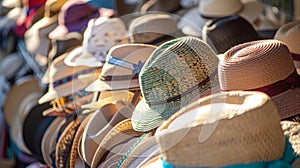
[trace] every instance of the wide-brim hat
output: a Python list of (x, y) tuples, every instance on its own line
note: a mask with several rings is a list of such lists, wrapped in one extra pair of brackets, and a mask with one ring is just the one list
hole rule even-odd
[(43, 157), (41, 145), (42, 143), (43, 136), (46, 131), (55, 118), (53, 117), (44, 117), (42, 114), (43, 110), (44, 110), (50, 107), (49, 103), (45, 103), (43, 104), (37, 104), (31, 109), (24, 122), (23, 127), (22, 134), (23, 132), (24, 141), (26, 145), (31, 152), (32, 156), (42, 163), (46, 163)]
[(23, 133), (22, 131), (23, 127), (23, 123), (28, 113), (28, 109), (25, 108), (30, 108), (35, 101), (43, 94), (42, 89), (37, 79), (28, 76), (23, 78), (17, 83), (13, 86), (7, 95), (3, 108), (4, 116), (7, 123), (10, 126), (11, 130), (11, 135), (14, 142), (18, 147), (19, 149), (28, 154), (31, 154), (30, 150), (25, 146), (23, 138)]
[[(178, 28), (182, 30), (184, 34), (201, 37), (202, 33), (202, 29), (204, 25), (208, 20), (210, 18), (214, 18), (223, 17), (236, 14), (239, 15), (245, 19), (252, 24), (257, 20), (260, 14), (262, 14), (264, 7), (262, 3), (256, 0), (244, 2), (244, 1), (237, 0), (234, 2), (227, 2), (223, 1), (211, 0), (211, 2), (209, 1), (201, 2), (200, 0), (198, 7), (193, 8), (185, 13), (182, 17), (178, 24)], [(225, 5), (229, 7), (234, 10), (233, 11), (229, 11), (225, 9), (224, 5), (221, 4), (227, 4)], [(232, 7), (236, 2), (237, 7)], [(200, 4), (202, 3), (206, 3), (206, 5)], [(222, 11), (225, 13), (217, 13), (220, 12)], [(223, 9), (221, 10), (218, 9)]]
[(105, 91), (122, 90), (139, 89), (140, 85), (139, 86), (138, 76), (137, 76), (140, 70), (153, 51), (156, 49), (156, 46), (143, 44), (123, 44), (112, 47), (109, 51), (108, 56), (106, 61), (99, 76), (99, 78), (86, 88), (86, 91)]
[(107, 134), (101, 142), (97, 149), (96, 150), (91, 166), (92, 168), (96, 168), (99, 164), (105, 160), (104, 156), (108, 151), (117, 154), (121, 151), (112, 151), (112, 148), (120, 144), (126, 143), (131, 139), (136, 137), (140, 137), (145, 133), (135, 131), (133, 130), (131, 122), (131, 119), (127, 119), (122, 121), (112, 128), (113, 129), (109, 132)]
[(178, 110), (191, 102), (196, 97), (218, 85), (218, 78), (217, 73), (218, 59), (214, 51), (205, 43), (199, 39), (194, 37), (181, 37), (167, 42), (158, 47), (152, 54), (143, 67), (139, 76), (139, 79), (143, 98), (137, 105), (132, 117), (133, 128), (137, 131), (148, 131), (158, 127), (161, 123)]
[(300, 104), (299, 75), (298, 75), (290, 52), (285, 44), (277, 40), (261, 40), (259, 41), (247, 42), (233, 47), (226, 52), (219, 63), (219, 76), (220, 88), (222, 91), (243, 90), (261, 91), (267, 93), (275, 103), (278, 109), (281, 119), (286, 119), (300, 114), (300, 109), (299, 111)]
[(218, 167), (239, 165), (256, 164), (271, 165), (281, 161), (287, 165), (291, 165), (293, 161), (296, 157), (290, 143), (283, 133), (281, 128), (280, 121), (276, 106), (272, 101), (269, 96), (261, 92), (251, 92), (235, 91), (216, 94), (203, 98), (189, 105), (168, 119), (157, 131), (155, 136), (159, 145), (161, 154), (156, 165), (163, 168), (162, 164), (167, 165), (189, 167)]

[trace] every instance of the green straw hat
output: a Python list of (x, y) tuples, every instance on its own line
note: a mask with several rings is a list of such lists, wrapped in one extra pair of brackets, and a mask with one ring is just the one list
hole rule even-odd
[(218, 59), (215, 52), (205, 43), (199, 39), (194, 37), (182, 37), (165, 43), (158, 47), (152, 54), (143, 67), (139, 76), (140, 85), (143, 97), (137, 106), (132, 117), (132, 122), (133, 128), (137, 131), (145, 132), (153, 129), (159, 126), (162, 122), (170, 117), (174, 113), (192, 101), (196, 97), (209, 91), (217, 85), (218, 85), (217, 69), (218, 63)]

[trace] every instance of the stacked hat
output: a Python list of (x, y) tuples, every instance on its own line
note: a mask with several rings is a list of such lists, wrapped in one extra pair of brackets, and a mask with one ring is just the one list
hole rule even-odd
[(298, 75), (289, 50), (285, 44), (277, 40), (260, 40), (262, 41), (247, 42), (236, 46), (228, 50), (223, 56), (219, 64), (219, 75), (220, 89), (224, 91), (241, 90), (245, 90), (262, 91), (269, 95), (276, 105), (281, 119), (286, 119), (300, 114), (300, 92), (299, 88), (300, 84), (300, 76)]
[(93, 67), (102, 67), (107, 55), (108, 50), (114, 45), (121, 43), (127, 43), (126, 32), (126, 28), (125, 24), (121, 19), (117, 18), (112, 19), (104, 17), (101, 17), (97, 19), (92, 19), (89, 21), (87, 29), (85, 30), (84, 35), (82, 46), (75, 49), (66, 57), (65, 62), (68, 66), (79, 66), (83, 65)]
[(158, 11), (161, 12), (171, 13), (175, 12), (181, 8), (180, 4), (180, 0), (175, 0), (171, 1), (167, 0), (149, 0), (143, 4), (140, 10), (140, 12)]
[(256, 31), (249, 22), (240, 16), (238, 15), (234, 15), (211, 20), (209, 20), (204, 26), (202, 32), (202, 37), (204, 41), (208, 44), (214, 49), (215, 49), (218, 54), (224, 53), (229, 49), (234, 46), (241, 43), (258, 40), (260, 39)]
[(257, 20), (260, 14), (262, 14), (264, 7), (262, 3), (256, 0), (247, 1), (235, 0), (206, 0), (204, 1), (199, 1), (199, 7), (193, 8), (184, 14), (182, 18), (178, 24), (178, 28), (183, 30), (182, 31), (186, 34), (190, 35), (201, 36), (202, 29), (208, 18), (218, 18), (233, 15), (239, 15), (245, 19), (252, 24)]
[(247, 92), (237, 91), (217, 94), (203, 98), (189, 105), (184, 109), (171, 117), (158, 129), (155, 136), (158, 142), (161, 154), (158, 159), (148, 163), (146, 167), (243, 167), (290, 167), (296, 158), (294, 151), (289, 141), (285, 136), (281, 128), (279, 116), (276, 107), (268, 95), (260, 92)]
[(294, 62), (295, 65), (297, 69), (298, 73), (300, 73), (300, 47), (299, 49), (300, 43), (300, 21), (292, 21), (280, 27), (276, 33), (274, 38), (281, 41), (285, 43), (289, 49), (292, 55)]
[(205, 43), (198, 38), (190, 37), (183, 37), (172, 40), (163, 44), (154, 51), (143, 67), (139, 76), (141, 91), (142, 91), (143, 99), (138, 104), (133, 114), (132, 120), (133, 128), (137, 131), (148, 131), (158, 127), (161, 123), (183, 107), (190, 103), (194, 98), (202, 94), (211, 90), (211, 88), (218, 85), (218, 78), (217, 73), (218, 59), (214, 51)]

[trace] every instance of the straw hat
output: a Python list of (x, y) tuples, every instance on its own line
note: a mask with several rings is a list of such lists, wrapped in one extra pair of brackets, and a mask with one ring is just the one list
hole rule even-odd
[(177, 26), (177, 22), (171, 15), (165, 14), (147, 14), (133, 19), (129, 26), (129, 30), (130, 40), (133, 43), (144, 43), (156, 45), (159, 43), (175, 38), (172, 36), (176, 36), (176, 32), (178, 31)]
[(276, 107), (268, 95), (261, 92), (248, 92), (236, 91), (216, 94), (203, 98), (189, 105), (184, 109), (171, 117), (156, 131), (156, 138), (160, 148), (161, 154), (160, 159), (146, 167), (163, 167), (163, 165), (181, 167), (209, 167), (238, 166), (269, 167), (275, 167), (279, 165), (278, 162), (283, 165), (290, 165), (296, 157), (292, 148), (288, 140), (284, 135), (280, 125), (280, 119)]
[(289, 140), (292, 145), (293, 148), (295, 152), (299, 157), (300, 153), (300, 137), (299, 130), (300, 126), (299, 122), (285, 121), (281, 121), (281, 126), (283, 130), (285, 135), (289, 137)]
[(134, 130), (143, 132), (151, 130), (157, 127), (165, 120), (178, 110), (191, 102), (193, 98), (209, 90), (217, 85), (217, 71), (218, 59), (214, 51), (206, 44), (198, 38), (190, 37), (183, 37), (164, 43), (154, 51), (142, 69), (139, 77), (143, 99), (138, 104), (133, 114), (132, 120)]
[(290, 53), (287, 47), (281, 42), (277, 40), (262, 40), (260, 41), (248, 42), (236, 46), (227, 51), (223, 56), (219, 64), (219, 75), (220, 89), (224, 91), (237, 90), (251, 90), (266, 92), (276, 104), (281, 119), (285, 119), (300, 114), (300, 88), (298, 90), (300, 78), (297, 73)]
[[(105, 160), (105, 154), (108, 152), (112, 152), (116, 154), (120, 155), (119, 151), (112, 151), (112, 148), (120, 144), (123, 144), (127, 142), (131, 139), (138, 137), (140, 137), (145, 133), (140, 132), (137, 132), (133, 130), (131, 122), (131, 119), (127, 119), (122, 121), (115, 126), (109, 131), (101, 142), (95, 153), (91, 166), (91, 168), (94, 168), (98, 166)], [(123, 153), (120, 154), (123, 155)]]
[(140, 12), (157, 11), (163, 12), (172, 13), (180, 9), (181, 8), (180, 4), (180, 0), (175, 0), (171, 1), (167, 0), (148, 0), (148, 1), (144, 3), (140, 10)]
[(84, 37), (83, 41), (82, 46), (75, 49), (71, 51), (67, 57), (66, 56), (65, 63), (69, 66), (80, 66), (85, 65), (83, 66), (98, 67), (102, 67), (105, 61), (108, 50), (114, 45), (118, 43), (128, 43), (126, 36), (126, 25), (121, 19), (117, 18), (111, 18), (101, 17), (96, 19), (91, 19), (88, 24), (87, 28), (84, 33)]
[(50, 107), (51, 106), (47, 103), (43, 103), (45, 104), (37, 104), (32, 108), (24, 121), (23, 126), (23, 130), (21, 130), (23, 133), (24, 142), (30, 151), (32, 156), (42, 163), (45, 163), (44, 157), (43, 157), (41, 145), (43, 136), (46, 131), (55, 118), (53, 117), (43, 117), (42, 115), (42, 111)]
[(110, 49), (108, 54), (107, 59), (97, 80), (86, 88), (87, 91), (101, 91), (120, 90), (139, 89), (138, 75), (144, 63), (148, 59), (151, 54), (157, 47), (152, 45), (138, 44), (124, 44), (122, 45), (117, 45)]
[(28, 154), (30, 154), (31, 153), (29, 149), (25, 146), (23, 138), (23, 133), (22, 131), (23, 127), (23, 123), (28, 113), (28, 109), (27, 111), (26, 108), (27, 106), (29, 109), (29, 104), (32, 104), (32, 102), (37, 100), (42, 94), (42, 89), (39, 84), (37, 79), (36, 79), (32, 77), (24, 77), (24, 78), (14, 85), (8, 93), (3, 107), (4, 116), (5, 120), (10, 127), (12, 139), (19, 149)]
[[(54, 60), (50, 67), (49, 74), (49, 87), (48, 92), (39, 99), (39, 103), (43, 103), (49, 101), (62, 97), (70, 95), (74, 93), (83, 89), (94, 80), (93, 76), (96, 70), (95, 68), (91, 68), (82, 66), (74, 68), (75, 67), (69, 67), (64, 64), (64, 60), (67, 55), (67, 53), (65, 53), (65, 54)], [(91, 75), (87, 77), (83, 80), (84, 79), (78, 79), (78, 75), (82, 75), (83, 74), (89, 74)]]
[(260, 1), (254, 0), (243, 1), (241, 0), (206, 0), (204, 1), (199, 1), (198, 7), (193, 8), (184, 14), (182, 18), (178, 24), (178, 28), (188, 35), (198, 36), (201, 37), (202, 28), (206, 22), (210, 18), (218, 18), (238, 14), (252, 24), (258, 19), (259, 15), (263, 13), (264, 5)]
[(292, 21), (280, 27), (277, 31), (274, 38), (275, 39), (279, 40), (285, 43), (285, 44), (289, 49), (292, 55), (294, 62), (295, 65), (297, 69), (298, 73), (300, 73), (300, 47), (299, 49), (300, 43), (300, 21)]
[(261, 39), (254, 28), (253, 27), (249, 22), (240, 16), (238, 15), (234, 15), (232, 16), (228, 16), (212, 20), (209, 20), (204, 26), (202, 32), (202, 39), (214, 49), (219, 54), (224, 53), (229, 49), (234, 46), (245, 42), (258, 40)]

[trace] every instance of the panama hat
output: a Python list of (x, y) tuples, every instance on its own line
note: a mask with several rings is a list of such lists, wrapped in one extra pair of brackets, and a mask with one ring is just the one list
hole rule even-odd
[(300, 42), (300, 21), (292, 21), (280, 27), (277, 31), (274, 38), (275, 39), (279, 40), (285, 43), (285, 44), (289, 49), (292, 55), (294, 62), (295, 65), (297, 69), (298, 73), (300, 73), (300, 48), (299, 50)]
[(85, 30), (84, 35), (82, 46), (75, 49), (71, 51), (67, 57), (66, 56), (65, 63), (69, 66), (81, 66), (83, 65), (93, 67), (102, 67), (105, 61), (108, 50), (114, 45), (122, 43), (128, 43), (126, 36), (126, 25), (121, 19), (117, 18), (111, 18), (101, 17), (96, 19), (91, 19), (88, 23), (87, 29)]
[[(133, 130), (131, 122), (131, 119), (127, 119), (122, 121), (113, 127), (107, 134), (101, 142), (96, 151), (92, 161), (91, 168), (95, 168), (105, 160), (105, 156), (107, 152), (113, 152), (117, 154), (121, 151), (112, 151), (112, 148), (120, 144), (126, 143), (133, 138), (137, 137), (141, 137), (143, 134), (144, 136), (148, 135), (141, 132), (137, 132)], [(151, 132), (148, 133), (151, 134)]]
[(138, 75), (143, 65), (154, 50), (155, 50), (156, 46), (143, 44), (124, 44), (115, 46), (110, 49), (105, 63), (102, 68), (101, 74), (100, 74), (98, 79), (86, 88), (86, 91), (101, 91), (120, 90), (139, 89)]
[(205, 43), (199, 39), (194, 37), (182, 37), (165, 43), (158, 47), (152, 54), (142, 69), (139, 77), (143, 99), (138, 103), (132, 117), (133, 128), (137, 131), (148, 131), (157, 127), (165, 120), (178, 110), (191, 102), (196, 97), (218, 85), (217, 76), (218, 59), (214, 51)]
[(258, 40), (261, 39), (252, 25), (246, 20), (240, 16), (238, 15), (231, 15), (233, 16), (228, 16), (216, 19), (210, 20), (204, 25), (202, 32), (202, 39), (214, 49), (219, 54), (224, 53), (229, 49), (234, 46), (245, 42)]
[[(39, 103), (43, 103), (49, 101), (62, 97), (70, 95), (85, 88), (86, 86), (94, 80), (93, 75), (94, 72), (96, 72), (96, 69), (82, 66), (78, 67), (68, 67), (68, 66), (64, 64), (64, 60), (67, 55), (67, 53), (66, 53), (54, 60), (50, 67), (49, 74), (49, 87), (48, 92), (39, 99)], [(90, 74), (90, 76), (85, 78), (86, 79), (82, 80), (78, 79), (78, 75), (82, 75), (83, 74)]]
[(228, 50), (223, 56), (223, 57), (219, 63), (219, 75), (220, 89), (224, 91), (239, 90), (246, 90), (261, 91), (267, 93), (275, 103), (278, 109), (281, 119), (286, 119), (298, 115), (300, 112), (299, 108), (300, 106), (300, 95), (299, 84), (300, 78), (296, 71), (290, 52), (285, 44), (277, 40), (261, 40), (259, 41), (247, 42), (236, 46)]
[(263, 4), (259, 1), (253, 0), (248, 1), (234, 0), (206, 0), (204, 1), (199, 1), (198, 7), (193, 8), (185, 13), (180, 21), (179, 20), (178, 27), (180, 30), (181, 28), (183, 32), (188, 35), (192, 35), (201, 37), (201, 32), (204, 25), (210, 18), (218, 18), (238, 14), (252, 24), (257, 20), (260, 14), (262, 14), (264, 8)]
[(38, 97), (42, 95), (42, 89), (38, 82), (38, 80), (32, 77), (23, 77), (20, 81), (15, 84), (8, 93), (3, 107), (4, 116), (5, 120), (10, 127), (11, 131), (10, 131), (12, 138), (12, 139), (19, 149), (28, 154), (30, 154), (31, 153), (29, 149), (25, 146), (23, 138), (23, 133), (22, 131), (23, 127), (23, 123), (25, 119), (27, 114), (25, 113), (26, 109), (26, 107), (34, 101), (35, 101), (39, 98)]
[(41, 145), (43, 136), (46, 131), (51, 123), (53, 122), (55, 118), (53, 117), (46, 117), (42, 116), (42, 111), (50, 107), (49, 103), (39, 104), (38, 105), (36, 101), (35, 107), (31, 108), (23, 124), (23, 130), (21, 130), (23, 134), (25, 144), (31, 152), (31, 155), (41, 163), (45, 163), (45, 161), (43, 157)]
[(294, 151), (288, 139), (284, 134), (281, 128), (280, 121), (276, 106), (269, 96), (261, 92), (253, 92), (234, 91), (216, 94), (198, 100), (172, 116), (158, 128), (155, 136), (159, 145), (161, 155), (159, 159), (145, 167), (163, 167), (167, 166), (190, 167), (225, 167), (232, 166), (275, 167), (281, 165), (291, 165), (296, 158)]

